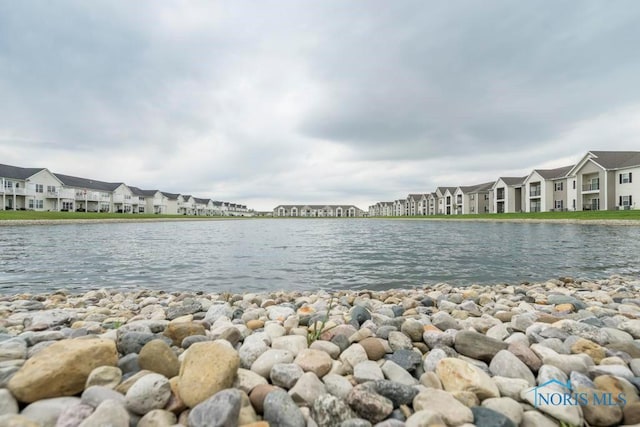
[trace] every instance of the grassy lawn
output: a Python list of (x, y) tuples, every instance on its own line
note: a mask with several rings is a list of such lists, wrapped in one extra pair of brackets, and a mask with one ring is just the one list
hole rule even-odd
[[(49, 212), (27, 211), (0, 211), (0, 221), (5, 220), (61, 220), (92, 219), (96, 220), (109, 219), (160, 219), (169, 218), (192, 219), (196, 218), (201, 219), (214, 218), (212, 217), (176, 215), (135, 214), (108, 213), (74, 212)], [(219, 218), (239, 218), (237, 217), (216, 217)]]
[(520, 213), (486, 214), (453, 215), (417, 216), (384, 217), (387, 218), (415, 218), (438, 219), (510, 219), (517, 220), (521, 219), (550, 220), (583, 220), (587, 221), (592, 220), (640, 220), (640, 210), (623, 210), (619, 211), (596, 211), (554, 212)]

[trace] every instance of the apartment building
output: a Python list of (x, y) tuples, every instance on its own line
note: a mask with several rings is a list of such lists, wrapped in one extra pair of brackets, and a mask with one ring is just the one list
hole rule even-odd
[(376, 216), (409, 215), (453, 215), (483, 213), (533, 212), (577, 210), (594, 210), (639, 209), (640, 203), (640, 151), (588, 151), (577, 164), (553, 169), (534, 169), (525, 177), (500, 177), (496, 181), (470, 186), (448, 187), (437, 187), (433, 193), (409, 194), (406, 198), (392, 202), (380, 202), (372, 206), (371, 212)]
[[(46, 168), (26, 168), (0, 164), (0, 193), (2, 210), (72, 211), (77, 212), (103, 212), (201, 215), (251, 215), (246, 205), (234, 203), (231, 210), (217, 209), (213, 201), (206, 199), (195, 199), (191, 196), (164, 192), (157, 190), (145, 190), (119, 182), (107, 182), (51, 172)], [(217, 202), (221, 204), (230, 202)]]
[(572, 183), (572, 203), (576, 210), (596, 210), (637, 209), (640, 198), (640, 152), (589, 151), (567, 174)]
[(456, 189), (453, 195), (455, 206), (454, 214), (458, 215), (463, 214), (476, 214), (491, 213), (492, 200), (490, 199), (491, 189), (495, 183), (494, 181), (470, 186), (461, 186)]
[(360, 217), (364, 216), (364, 211), (353, 205), (308, 205), (299, 204), (295, 205), (278, 205), (273, 210), (273, 216), (280, 217)]
[(524, 211), (529, 212), (539, 212), (571, 210), (575, 210), (575, 206), (571, 206), (567, 203), (568, 199), (569, 186), (572, 185), (570, 180), (567, 175), (574, 165), (551, 169), (534, 169), (525, 179), (523, 185), (525, 192), (525, 204)]

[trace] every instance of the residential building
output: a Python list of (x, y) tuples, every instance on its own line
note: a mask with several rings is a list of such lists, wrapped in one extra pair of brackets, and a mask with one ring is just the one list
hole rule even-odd
[(524, 180), (523, 186), (525, 193), (525, 204), (524, 211), (529, 212), (536, 212), (559, 211), (567, 210), (572, 208), (568, 202), (568, 192), (571, 181), (567, 176), (573, 165), (552, 169), (534, 169)]
[(362, 217), (365, 212), (353, 205), (277, 205), (273, 211), (273, 216), (282, 217)]
[(2, 210), (24, 210), (55, 211), (62, 210), (68, 203), (73, 201), (72, 193), (62, 188), (63, 184), (58, 177), (45, 168), (25, 168), (8, 165), (0, 164), (0, 194), (2, 198)]
[[(447, 202), (446, 197), (447, 191), (451, 197), (455, 191), (456, 187), (437, 187), (435, 193), (435, 215), (448, 215), (446, 207)], [(451, 208), (451, 199), (449, 199), (449, 208)]]
[(570, 192), (575, 198), (575, 210), (596, 210), (637, 209), (640, 198), (640, 151), (590, 151), (568, 172), (569, 180), (574, 180), (575, 192)]
[(61, 200), (61, 210), (66, 211), (97, 212), (114, 212), (112, 196), (113, 193), (122, 183), (113, 183), (83, 178), (57, 173), (54, 174), (62, 183), (64, 196)]
[(524, 205), (523, 184), (526, 177), (500, 177), (494, 184), (491, 189), (493, 193), (493, 212), (498, 213), (505, 213), (522, 212)]
[(423, 194), (409, 194), (406, 200), (405, 211), (406, 215), (414, 216), (419, 215), (421, 205), (420, 205)]
[(494, 182), (490, 182), (469, 186), (461, 186), (456, 189), (454, 193), (455, 205), (456, 205), (455, 214), (477, 214), (488, 213), (491, 211), (490, 196), (490, 191), (494, 184)]

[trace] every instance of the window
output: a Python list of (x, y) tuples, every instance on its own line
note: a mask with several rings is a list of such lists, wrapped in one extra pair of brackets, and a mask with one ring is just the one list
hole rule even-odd
[(143, 213), (145, 212), (145, 208), (141, 206), (139, 208), (139, 213)]
[[(573, 210), (577, 209), (576, 208), (576, 199), (573, 199), (572, 206)], [(575, 184), (575, 181), (574, 182)]]
[(33, 199), (29, 199), (28, 206), (29, 209), (34, 209), (34, 201)]
[(556, 182), (554, 185), (554, 191), (563, 191), (563, 182)]
[(554, 204), (555, 204), (555, 209), (558, 210), (562, 210), (564, 206), (563, 205), (563, 200), (556, 200)]
[(65, 211), (72, 211), (73, 209), (73, 202), (63, 201), (62, 204), (62, 210)]
[(632, 173), (630, 172), (628, 173), (621, 173), (619, 176), (619, 183), (622, 184), (628, 183), (632, 183)]
[(632, 204), (632, 196), (630, 195), (626, 196), (620, 196), (619, 199), (619, 205), (623, 207), (630, 207)]
[(35, 203), (35, 208), (38, 209), (43, 209), (43, 200), (36, 200)]
[(575, 189), (576, 189), (576, 180), (573, 180), (572, 184), (572, 188)]
[(54, 186), (47, 186), (47, 192), (50, 193), (56, 193), (56, 187)]
[(4, 184), (4, 187), (10, 189), (13, 187), (13, 182), (11, 181), (6, 180)]
[(475, 195), (473, 194), (470, 195), (470, 200), (473, 200), (471, 201), (475, 200)]
[(42, 184), (35, 184), (35, 189), (36, 193), (43, 193), (44, 187)]

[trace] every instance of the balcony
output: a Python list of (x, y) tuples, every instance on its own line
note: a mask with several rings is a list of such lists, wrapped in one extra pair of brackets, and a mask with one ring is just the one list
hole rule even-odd
[(130, 196), (120, 195), (117, 194), (113, 196), (113, 203), (122, 204), (132, 204), (132, 199)]
[(596, 192), (600, 190), (599, 182), (591, 182), (593, 183), (586, 184), (582, 186), (582, 192)]
[(10, 188), (5, 188), (5, 194), (9, 195), (30, 196), (35, 196), (35, 189), (33, 188), (16, 187), (12, 187)]
[(541, 197), (541, 190), (540, 188), (536, 188), (532, 187), (530, 190), (530, 196), (531, 198), (536, 197)]
[(79, 191), (75, 191), (75, 199), (81, 201), (99, 201), (100, 199), (100, 193), (93, 192)]

